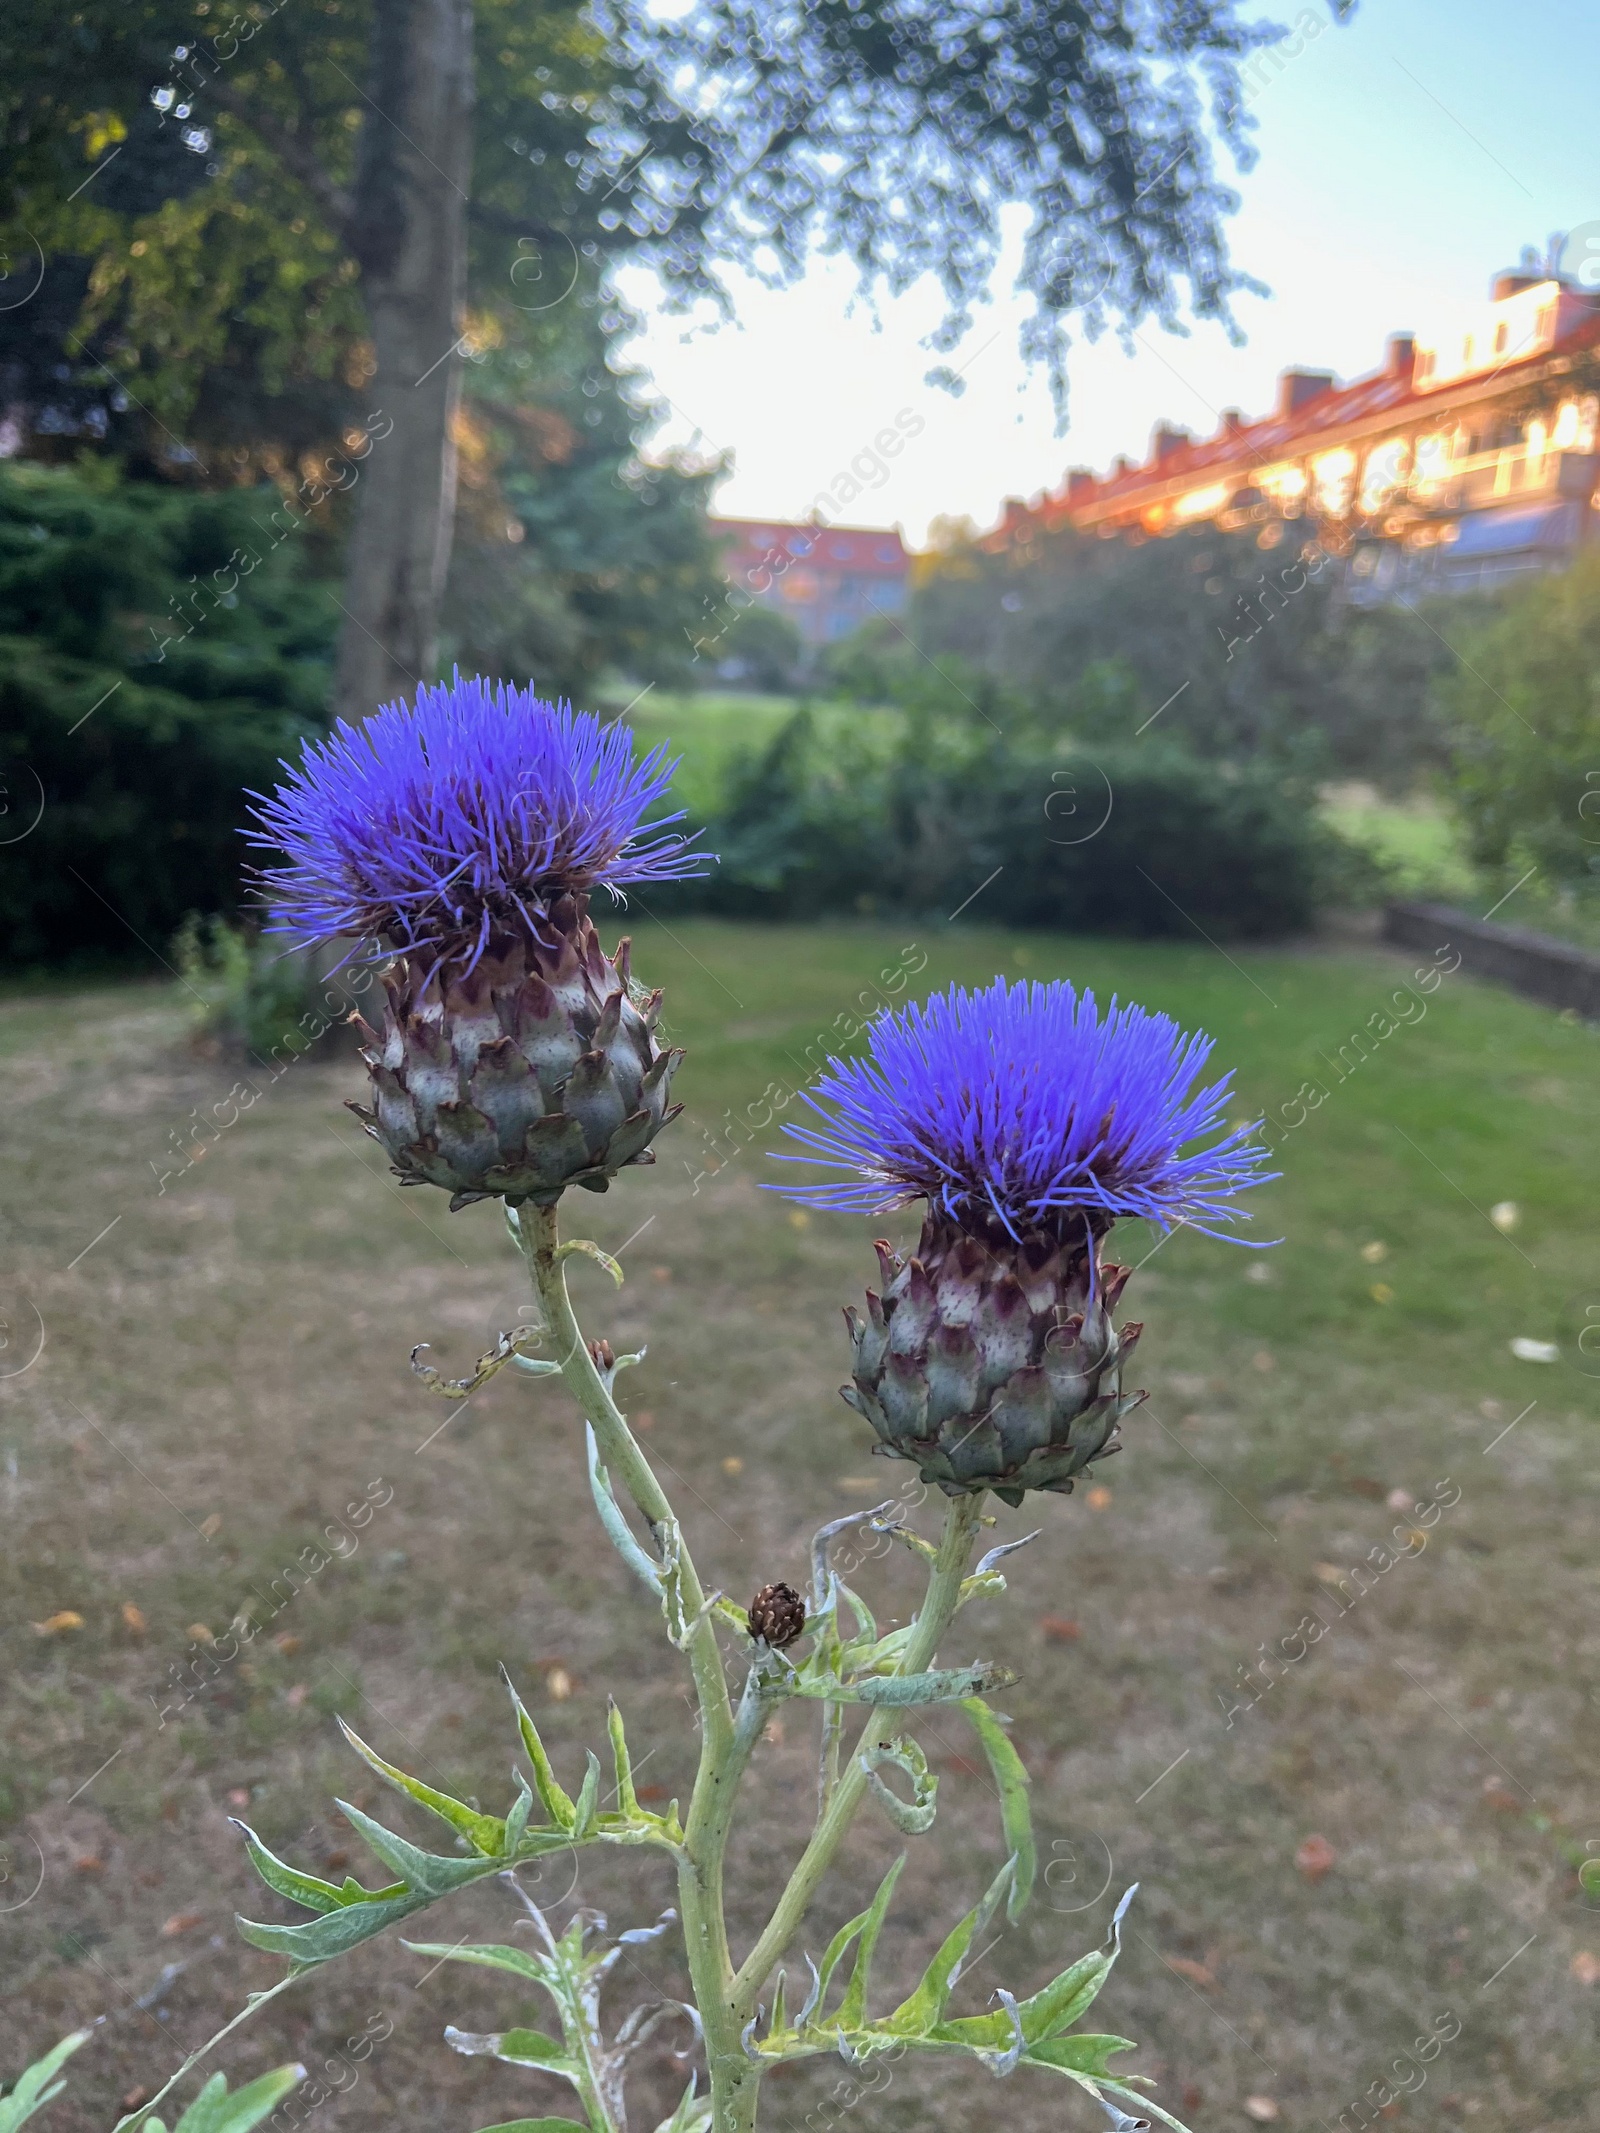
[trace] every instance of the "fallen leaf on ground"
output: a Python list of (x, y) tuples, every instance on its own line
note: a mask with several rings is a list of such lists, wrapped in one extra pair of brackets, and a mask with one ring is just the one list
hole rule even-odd
[(1600, 1983), (1600, 1956), (1589, 1950), (1580, 1950), (1572, 1958), (1569, 1966), (1571, 1975), (1579, 1983), (1588, 1986)]
[(1095, 1510), (1102, 1510), (1110, 1506), (1113, 1500), (1113, 1491), (1104, 1485), (1097, 1485), (1088, 1489), (1085, 1500), (1089, 1508)]
[(1274, 1357), (1268, 1351), (1259, 1351), (1252, 1359), (1254, 1368), (1259, 1372), (1266, 1374), (1272, 1372), (1276, 1366)]
[(174, 1938), (193, 1930), (204, 1923), (204, 1914), (197, 1911), (175, 1913), (167, 1919), (160, 1928), (161, 1937)]
[(1305, 1839), (1296, 1850), (1294, 1863), (1299, 1871), (1314, 1883), (1320, 1881), (1337, 1862), (1338, 1854), (1329, 1841), (1319, 1834), (1313, 1834)]
[(1558, 1344), (1519, 1336), (1510, 1341), (1510, 1351), (1516, 1359), (1541, 1364), (1555, 1364), (1559, 1359), (1560, 1352)]
[(124, 1625), (132, 1634), (143, 1635), (147, 1627), (147, 1620), (141, 1609), (129, 1600), (121, 1604), (120, 1615)]
[(227, 1797), (228, 1804), (233, 1807), (246, 1810), (251, 1804), (251, 1796), (247, 1787), (237, 1787), (229, 1790)]
[(1347, 1573), (1337, 1565), (1326, 1562), (1321, 1562), (1314, 1565), (1314, 1573), (1318, 1580), (1327, 1585), (1336, 1586), (1342, 1582)]
[(1490, 1218), (1496, 1227), (1507, 1235), (1517, 1227), (1520, 1219), (1520, 1210), (1517, 1203), (1508, 1200), (1495, 1203), (1490, 1210)]
[(104, 1861), (96, 1855), (86, 1854), (76, 1858), (73, 1863), (74, 1871), (83, 1874), (99, 1873), (104, 1871)]
[(1408, 1491), (1397, 1487), (1389, 1492), (1386, 1502), (1388, 1508), (1401, 1512), (1408, 1512), (1415, 1507), (1415, 1500)]
[(84, 1618), (75, 1610), (63, 1610), (32, 1626), (38, 1635), (53, 1636), (78, 1630), (84, 1626)]
[(631, 1419), (632, 1428), (648, 1431), (654, 1427), (656, 1419), (652, 1411), (644, 1410), (635, 1415)]
[(647, 1783), (636, 1787), (636, 1798), (645, 1803), (664, 1800), (668, 1797), (668, 1789), (666, 1785), (658, 1783)]
[(132, 2088), (123, 2094), (120, 2100), (120, 2109), (124, 2114), (140, 2109), (150, 2100), (152, 2092), (143, 2085)]
[(298, 1683), (291, 1686), (286, 1693), (286, 1703), (291, 1710), (298, 1710), (304, 1702), (308, 1693), (308, 1686), (303, 1683)]
[(1081, 1636), (1080, 1626), (1075, 1620), (1052, 1614), (1047, 1614), (1039, 1618), (1038, 1626), (1048, 1641), (1061, 1643), (1076, 1642)]
[(1522, 1804), (1518, 1796), (1495, 1779), (1485, 1780), (1483, 1788), (1483, 1796), (1485, 1803), (1496, 1811), (1507, 1812), (1519, 1811)]
[(1382, 1501), (1386, 1493), (1381, 1482), (1367, 1476), (1352, 1476), (1348, 1484), (1352, 1492), (1370, 1500)]
[(1254, 2122), (1267, 2123), (1275, 2122), (1280, 2116), (1279, 2106), (1273, 2098), (1263, 2095), (1251, 2095), (1244, 2099), (1244, 2111)]
[(1367, 1264), (1380, 1264), (1387, 1256), (1387, 1246), (1383, 1242), (1375, 1240), (1361, 1247), (1360, 1255)]
[(272, 1640), (276, 1648), (284, 1657), (293, 1657), (302, 1647), (302, 1639), (298, 1636), (283, 1632)]
[(546, 1677), (546, 1686), (549, 1694), (553, 1700), (560, 1701), (570, 1698), (574, 1685), (572, 1677), (564, 1667), (558, 1665), (550, 1668)]
[(208, 1625), (200, 1622), (189, 1624), (186, 1634), (190, 1641), (206, 1645), (215, 1644), (215, 1635)]
[(1169, 1967), (1196, 1985), (1204, 1987), (1214, 1987), (1217, 1981), (1214, 1974), (1203, 1962), (1183, 1957), (1166, 1957), (1165, 1961)]
[(836, 1481), (836, 1486), (841, 1492), (854, 1495), (881, 1494), (883, 1486), (881, 1479), (871, 1477), (851, 1476), (843, 1476)]
[(1384, 1306), (1393, 1301), (1395, 1293), (1391, 1286), (1384, 1282), (1378, 1282), (1371, 1285), (1369, 1289), (1369, 1295), (1374, 1302)]
[(200, 1533), (207, 1539), (213, 1538), (221, 1527), (223, 1522), (221, 1513), (213, 1513), (204, 1520), (199, 1529)]
[(731, 1455), (721, 1460), (721, 1467), (724, 1474), (734, 1478), (743, 1472), (744, 1460), (736, 1455)]

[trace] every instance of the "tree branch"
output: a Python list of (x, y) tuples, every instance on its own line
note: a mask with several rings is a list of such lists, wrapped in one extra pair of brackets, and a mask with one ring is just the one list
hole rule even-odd
[(262, 143), (311, 194), (329, 220), (334, 233), (347, 248), (353, 248), (355, 201), (352, 193), (332, 178), (308, 143), (271, 114), (258, 108), (217, 75), (204, 83), (204, 93), (254, 133)]

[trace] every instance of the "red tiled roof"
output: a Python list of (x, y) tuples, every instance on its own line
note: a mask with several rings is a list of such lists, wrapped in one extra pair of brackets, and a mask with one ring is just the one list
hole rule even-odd
[(1308, 398), (1288, 416), (1275, 414), (1207, 438), (1170, 441), (1158, 459), (1091, 482), (1080, 478), (1075, 495), (1067, 484), (1026, 506), (1009, 499), (1001, 532), (1027, 519), (1052, 528), (1090, 511), (1098, 518), (1123, 499), (1130, 505), (1155, 486), (1188, 485), (1208, 473), (1218, 476), (1242, 467), (1262, 467), (1307, 450), (1321, 437), (1431, 407), (1440, 410), (1512, 388), (1522, 374), (1555, 359), (1600, 346), (1600, 311), (1579, 321), (1548, 348), (1522, 357), (1485, 376), (1474, 374), (1433, 390), (1418, 390), (1409, 370), (1385, 370), (1342, 387), (1334, 385)]

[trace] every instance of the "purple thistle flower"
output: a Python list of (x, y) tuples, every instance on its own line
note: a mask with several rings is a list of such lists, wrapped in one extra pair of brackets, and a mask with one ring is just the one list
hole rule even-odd
[(310, 743), (272, 799), (256, 794), (254, 845), (286, 854), (288, 864), (260, 870), (259, 880), (274, 912), (268, 930), (295, 935), (298, 947), (340, 936), (385, 936), (400, 950), (432, 949), (476, 963), (495, 931), (536, 927), (553, 900), (596, 887), (686, 878), (707, 859), (666, 826), (682, 819), (682, 810), (639, 830), (645, 811), (668, 790), (675, 764), (660, 747), (636, 761), (629, 730), (503, 684), (456, 674), (450, 684), (419, 687), (415, 706), (392, 702), (357, 727), (341, 721), (326, 739)]
[(825, 1126), (785, 1124), (785, 1134), (809, 1152), (777, 1160), (818, 1163), (853, 1175), (835, 1183), (767, 1187), (812, 1207), (877, 1213), (921, 1199), (959, 1228), (1064, 1236), (1084, 1222), (1101, 1234), (1118, 1217), (1143, 1217), (1166, 1228), (1181, 1223), (1215, 1237), (1218, 1225), (1249, 1218), (1233, 1203), (1241, 1192), (1268, 1179), (1266, 1150), (1251, 1139), (1255, 1126), (1237, 1128), (1209, 1147), (1182, 1151), (1222, 1128), (1233, 1076), (1196, 1088), (1213, 1042), (1143, 1008), (1113, 1002), (1102, 1021), (1093, 995), (1064, 982), (1010, 984), (1001, 979), (976, 994), (956, 988), (877, 1019), (864, 1058), (833, 1061), (805, 1099)]

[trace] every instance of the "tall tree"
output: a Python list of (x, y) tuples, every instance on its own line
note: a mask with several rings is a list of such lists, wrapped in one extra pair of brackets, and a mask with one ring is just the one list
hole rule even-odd
[[(1094, 332), (1189, 312), (1224, 317), (1244, 279), (1229, 266), (1222, 226), (1236, 199), (1214, 176), (1213, 136), (1248, 160), (1240, 63), (1279, 31), (1242, 21), (1234, 0), (883, 0), (703, 0), (671, 21), (640, 0), (600, 0), (591, 13), (545, 0), (245, 0), (223, 26), (214, 0), (11, 0), (0, 29), (0, 98), (13, 143), (10, 251), (20, 264), (32, 242), (89, 258), (86, 326), (137, 300), (144, 279), (82, 184), (86, 143), (121, 142), (152, 100), (209, 160), (234, 212), (314, 233), (325, 295), (307, 322), (313, 343), (358, 304), (370, 346), (368, 395), (395, 424), (361, 472), (340, 665), (341, 709), (357, 715), (431, 670), (451, 523), (460, 363), (473, 346), (472, 294), (492, 288), (501, 304), (534, 286), (543, 302), (624, 249), (652, 260), (678, 295), (715, 289), (722, 262), (792, 279), (814, 245), (849, 255), (867, 287), (895, 291), (933, 271), (949, 300), (940, 346), (953, 348), (997, 266), (1003, 209), (1020, 202), (1031, 216), (1020, 281), (1035, 303), (1024, 344), (1064, 391), (1069, 319)], [(225, 341), (237, 322), (203, 289), (194, 316), (168, 319), (157, 342)], [(201, 213), (191, 201), (173, 201), (174, 236)]]

